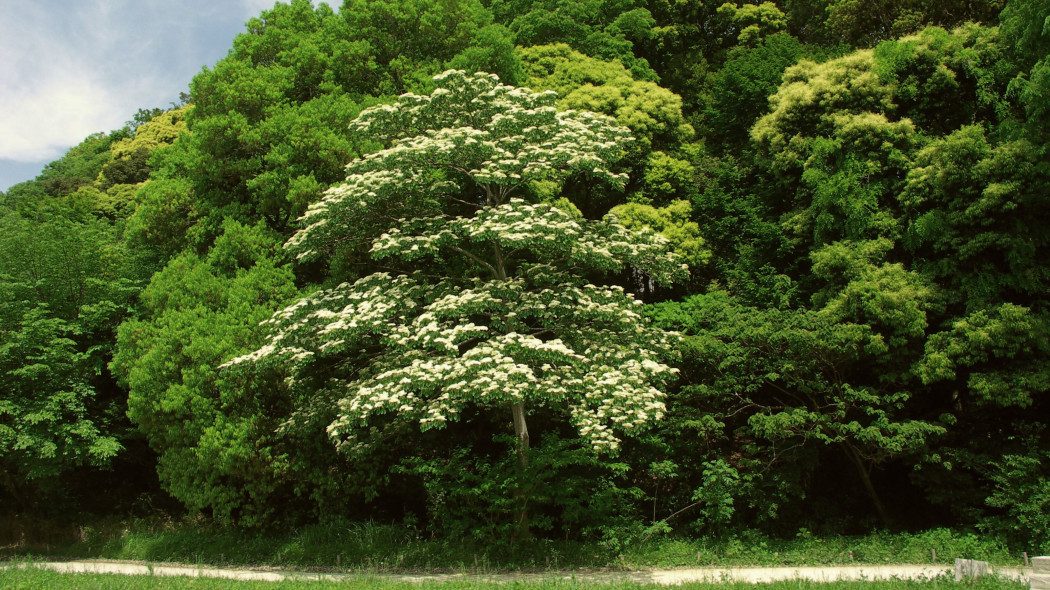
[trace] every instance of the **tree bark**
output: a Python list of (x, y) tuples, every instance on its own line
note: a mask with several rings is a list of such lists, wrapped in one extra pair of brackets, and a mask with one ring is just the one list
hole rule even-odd
[[(519, 467), (523, 476), (525, 471), (529, 464), (529, 451), (530, 441), (525, 416), (524, 402), (517, 402), (512, 405), (512, 414), (515, 433), (517, 441), (517, 451)], [(520, 504), (516, 518), (519, 538), (526, 538), (530, 535), (527, 510), (527, 500), (524, 496), (523, 482), (520, 482), (515, 492)]]
[(893, 529), (894, 525), (893, 521), (888, 511), (882, 502), (871, 480), (868, 466), (857, 449), (847, 442), (843, 447), (845, 453), (851, 462), (855, 467), (861, 479), (863, 485), (873, 503), (877, 514), (882, 522), (883, 526), (889, 529)]
[(528, 453), (530, 445), (529, 435), (525, 418), (524, 404), (520, 402), (512, 404), (512, 410), (515, 433), (517, 440), (517, 451), (519, 458), (519, 463), (522, 468), (528, 467)]
[[(516, 540), (530, 537), (527, 509), (528, 498), (525, 490), (524, 479), (526, 470), (529, 465), (529, 449), (530, 443), (523, 402), (519, 401), (511, 405), (513, 423), (516, 439), (516, 449), (520, 472), (519, 484), (514, 492), (520, 507), (516, 516), (517, 526)], [(505, 261), (499, 242), (492, 241), (494, 261), (491, 268), (497, 281), (506, 281), (507, 275)], [(486, 185), (486, 191), (491, 202), (494, 197), (490, 189)]]

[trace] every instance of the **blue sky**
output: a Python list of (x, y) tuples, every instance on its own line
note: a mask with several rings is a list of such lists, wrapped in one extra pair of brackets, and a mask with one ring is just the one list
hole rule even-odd
[(167, 107), (186, 91), (194, 74), (225, 56), (248, 20), (274, 5), (275, 0), (4, 0), (0, 22), (0, 191), (37, 175), (44, 166), (93, 133), (118, 129), (141, 108)]

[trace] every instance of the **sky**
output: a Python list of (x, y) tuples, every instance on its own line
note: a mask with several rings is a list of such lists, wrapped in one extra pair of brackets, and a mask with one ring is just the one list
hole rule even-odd
[(234, 37), (245, 30), (246, 21), (273, 6), (276, 0), (0, 0), (0, 145), (0, 191), (6, 191), (11, 185), (35, 178), (46, 165), (91, 134), (119, 129), (141, 108), (170, 107), (188, 87), (193, 75), (227, 55)]

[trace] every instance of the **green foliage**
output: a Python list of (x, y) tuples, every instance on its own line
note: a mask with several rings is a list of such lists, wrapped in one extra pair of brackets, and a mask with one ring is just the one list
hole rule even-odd
[[(137, 205), (128, 220), (125, 230), (125, 242), (135, 251), (162, 264), (191, 244), (191, 228), (199, 217), (198, 206), (193, 200), (194, 190), (191, 182), (184, 178), (169, 178), (164, 175), (156, 175), (136, 193)], [(183, 154), (179, 145), (176, 150), (165, 155), (163, 162), (170, 156)]]
[[(682, 111), (682, 101), (680, 97), (653, 82), (637, 80), (619, 63), (604, 62), (579, 53), (564, 44), (531, 47), (519, 50), (528, 86), (536, 90), (553, 90), (559, 94), (558, 108), (592, 111), (613, 117), (619, 124), (629, 129), (636, 140), (625, 146), (627, 153), (620, 166), (632, 180), (628, 186), (628, 200), (650, 203), (665, 204), (672, 200), (691, 196), (693, 180), (689, 163), (681, 159), (679, 151), (694, 135), (693, 127), (687, 123)], [(604, 202), (589, 204), (580, 196), (570, 193), (566, 195), (593, 215), (606, 210), (611, 204)]]
[(902, 264), (882, 262), (891, 245), (887, 239), (864, 242), (836, 242), (812, 253), (812, 273), (824, 282), (824, 288), (813, 296), (814, 305), (826, 319), (838, 322), (851, 322), (870, 326), (873, 332), (865, 348), (874, 355), (902, 355), (909, 343), (922, 339), (928, 325), (927, 312), (937, 304), (934, 290), (919, 273), (906, 270)]
[(0, 325), (0, 372), (4, 385), (0, 398), (0, 476), (3, 490), (12, 497), (17, 506), (28, 508), (33, 500), (25, 494), (34, 492), (33, 487), (54, 479), (64, 472), (82, 465), (105, 466), (121, 449), (120, 442), (99, 427), (106, 427), (91, 410), (94, 393), (90, 383), (91, 359), (89, 354), (78, 351), (71, 326), (61, 319), (50, 316), (44, 306), (27, 311), (15, 324), (7, 321)]
[(701, 266), (707, 263), (711, 255), (699, 233), (699, 226), (690, 220), (690, 204), (686, 201), (674, 201), (666, 207), (660, 208), (634, 203), (630, 203), (614, 207), (610, 212), (626, 228), (638, 231), (647, 229), (658, 233), (668, 240), (670, 248), (686, 264), (693, 266)]
[[(7, 202), (16, 210), (0, 207), (0, 369), (4, 386), (0, 396), (0, 489), (8, 499), (8, 510), (47, 510), (51, 506), (75, 507), (64, 487), (79, 467), (106, 468), (122, 448), (123, 424), (119, 417), (119, 404), (105, 371), (114, 326), (127, 314), (136, 290), (136, 270), (126, 253), (117, 243), (117, 231), (105, 220), (94, 217), (90, 209), (82, 209), (73, 197), (44, 195), (35, 200)], [(37, 180), (16, 191), (24, 196), (40, 189), (44, 182)], [(66, 156), (68, 165), (82, 157), (76, 149)], [(93, 165), (80, 170), (86, 174), (96, 170)], [(74, 180), (69, 185), (91, 186)]]
[(277, 306), (296, 294), (291, 270), (274, 262), (275, 241), (262, 227), (248, 228), (230, 221), (209, 255), (203, 259), (189, 252), (176, 257), (154, 277), (142, 295), (143, 316), (121, 324), (112, 369), (128, 387), (128, 413), (159, 455), (157, 470), (166, 489), (193, 510), (209, 509), (216, 519), (250, 524), (264, 522), (274, 511), (273, 499), (285, 461), (275, 449), (275, 430), (288, 406), (281, 385), (264, 376), (241, 380), (222, 376), (214, 368), (219, 362), (256, 344), (260, 335), (257, 326)]
[(514, 41), (518, 46), (525, 47), (558, 44), (564, 44), (585, 55), (600, 60), (622, 63), (634, 79), (656, 82), (657, 77), (647, 62), (635, 48), (639, 45), (644, 46), (651, 38), (654, 21), (649, 11), (639, 2), (604, 2), (593, 0), (574, 0), (570, 2), (546, 0), (496, 0), (490, 4), (498, 21), (506, 23), (514, 35)]
[(751, 132), (760, 156), (759, 166), (781, 183), (765, 195), (765, 219), (778, 222), (796, 252), (785, 271), (809, 297), (808, 305), (829, 321), (852, 323), (872, 330), (863, 349), (881, 390), (922, 390), (914, 397), (881, 394), (892, 413), (904, 417), (942, 415), (946, 437), (920, 437), (916, 452), (936, 441), (925, 459), (934, 466), (915, 478), (935, 496), (938, 485), (964, 487), (968, 498), (980, 499), (989, 493), (981, 473), (990, 471), (996, 453), (970, 445), (981, 436), (1016, 426), (1008, 411), (989, 413), (994, 408), (1038, 404), (1047, 389), (1043, 342), (1044, 263), (1033, 257), (1045, 240), (1041, 196), (1044, 178), (1028, 122), (1016, 122), (1016, 64), (1005, 60), (998, 30), (967, 25), (950, 32), (935, 28), (821, 64), (804, 61), (786, 70), (782, 86), (770, 100), (770, 112), (758, 120)]
[(1050, 457), (1038, 437), (1032, 436), (1026, 440), (1027, 453), (1006, 455), (992, 464), (993, 470), (990, 477), (994, 484), (994, 491), (986, 500), (989, 506), (1003, 510), (1005, 514), (1001, 517), (988, 519), (987, 528), (1002, 534), (1019, 545), (1030, 548), (1035, 553), (1046, 553), (1050, 547), (1050, 472), (1047, 468), (1047, 461)]
[(58, 214), (34, 220), (12, 212), (0, 216), (0, 276), (7, 294), (4, 303), (25, 311), (26, 307), (46, 306), (56, 316), (68, 320), (76, 318), (82, 306), (106, 298), (113, 286), (106, 281), (119, 279), (119, 252), (112, 247), (113, 231), (105, 224), (89, 219), (81, 223)]
[(656, 0), (648, 3), (656, 24), (643, 53), (659, 74), (664, 85), (685, 98), (690, 112), (702, 110), (706, 101), (704, 95), (709, 82), (708, 77), (720, 69), (734, 48), (754, 48), (784, 29), (787, 23), (787, 14), (774, 2), (749, 3), (745, 2), (704, 2), (699, 0), (679, 1)]
[(524, 83), (522, 66), (510, 33), (503, 25), (486, 25), (477, 31), (473, 45), (465, 48), (448, 62), (449, 67), (473, 73), (482, 72), (493, 72), (506, 84), (515, 85)]
[(676, 147), (693, 136), (693, 129), (683, 119), (681, 98), (653, 82), (634, 79), (623, 66), (590, 58), (573, 50), (566, 44), (530, 47), (519, 51), (527, 79), (525, 84), (536, 90), (553, 90), (559, 94), (558, 106), (565, 109), (586, 110), (606, 114), (616, 119), (617, 123), (630, 129), (635, 137), (644, 144), (644, 151)]
[[(729, 468), (798, 469), (806, 463), (807, 453), (828, 445), (840, 449), (861, 475), (862, 483), (881, 513), (881, 502), (867, 480), (872, 467), (898, 455), (918, 452), (945, 429), (942, 425), (909, 417), (905, 410), (911, 394), (894, 388), (898, 384), (867, 372), (886, 351), (871, 327), (834, 313), (746, 308), (721, 291), (659, 306), (655, 312), (661, 326), (683, 331), (683, 374), (691, 385), (681, 392), (716, 414), (745, 441), (755, 437), (776, 443), (770, 447), (759, 445), (730, 449), (750, 458), (735, 465), (716, 463), (706, 464), (698, 497), (712, 517), (724, 519), (731, 515), (726, 487), (743, 477), (727, 475)], [(770, 514), (774, 514), (780, 501), (765, 497)], [(801, 490), (785, 488), (779, 494), (798, 494)]]
[[(38, 186), (49, 196), (55, 199), (60, 199), (74, 192), (79, 187), (92, 184), (104, 165), (108, 162), (112, 143), (125, 137), (126, 131), (118, 131), (111, 134), (99, 133), (90, 136), (78, 145), (70, 149), (62, 158), (48, 164), (33, 183)], [(18, 194), (16, 190), (11, 189), (9, 196)]]
[(928, 28), (911, 37), (880, 43), (875, 49), (875, 70), (880, 78), (893, 86), (893, 99), (901, 116), (906, 116), (927, 133), (941, 135), (977, 120), (997, 123), (1008, 108), (1002, 92), (1013, 69), (1008, 62), (1004, 64), (1002, 46), (997, 42), (998, 30), (967, 25), (949, 32), (938, 28)]
[(904, 241), (911, 251), (923, 257), (918, 267), (950, 288), (966, 311), (972, 311), (993, 306), (1002, 301), (1029, 302), (1042, 297), (1050, 283), (1046, 268), (1039, 259), (1039, 254), (1050, 241), (1050, 233), (1046, 232), (1044, 197), (1047, 178), (1032, 146), (1026, 141), (995, 143), (982, 126), (964, 126), (918, 151), (900, 199), (905, 206), (909, 224)]
[(995, 308), (977, 311), (955, 321), (949, 330), (931, 335), (927, 341), (925, 354), (917, 370), (925, 383), (947, 380), (957, 381), (964, 375), (969, 396), (975, 403), (1002, 406), (1031, 406), (1035, 398), (1050, 388), (1050, 375), (1042, 362), (1047, 356), (1047, 318), (1042, 314), (1036, 315), (1026, 308), (1007, 303)]
[[(692, 539), (653, 536), (624, 543), (615, 551), (607, 551), (605, 542), (570, 542), (553, 540), (507, 548), (491, 541), (476, 543), (470, 538), (427, 538), (411, 523), (394, 525), (333, 519), (307, 526), (260, 531), (247, 531), (189, 520), (170, 520), (93, 521), (52, 541), (50, 554), (70, 557), (250, 567), (263, 563), (291, 569), (344, 570), (362, 573), (448, 573), (450, 564), (459, 569), (476, 569), (494, 576), (494, 570), (512, 570), (511, 577), (523, 571), (590, 569), (695, 567), (700, 553), (700, 562), (714, 566), (797, 566), (885, 564), (931, 564), (931, 550), (937, 551), (936, 565), (949, 565), (958, 557), (986, 560), (996, 566), (1016, 566), (1021, 559), (1000, 543), (972, 532), (935, 529), (918, 533), (877, 532), (858, 536), (820, 536), (802, 528), (783, 538), (773, 538), (752, 530), (740, 534)], [(4, 550), (4, 556), (26, 556), (38, 560), (47, 553), (43, 544), (28, 543), (22, 551)], [(31, 539), (34, 530), (28, 523), (24, 528)], [(865, 589), (878, 582), (863, 581)]]
[(769, 108), (768, 98), (774, 94), (780, 85), (785, 69), (804, 58), (822, 62), (827, 52), (816, 47), (803, 45), (796, 37), (780, 32), (765, 37), (755, 43), (741, 45), (730, 50), (721, 68), (711, 73), (705, 86), (703, 118), (703, 134), (709, 143), (734, 147), (749, 140), (749, 129)]
[(716, 528), (730, 524), (734, 513), (736, 499), (742, 495), (740, 490), (741, 476), (738, 470), (723, 459), (703, 463), (701, 483), (691, 498), (699, 503), (700, 520), (708, 527)]
[[(342, 175), (338, 163), (348, 158), (353, 149), (345, 128), (359, 110), (340, 85), (320, 79), (303, 89), (307, 82), (296, 78), (298, 67), (267, 62), (254, 65), (256, 47), (246, 45), (218, 64), (214, 72), (206, 71), (196, 77), (192, 85), (195, 105), (188, 121), (190, 132), (176, 178), (190, 181), (197, 212), (207, 214), (200, 221), (206, 236), (213, 238), (218, 234), (220, 222), (229, 215), (248, 224), (265, 219), (270, 227), (282, 232), (304, 211), (308, 200)], [(313, 24), (319, 36), (325, 33), (325, 21), (318, 17)], [(294, 42), (305, 44), (312, 39), (296, 35)], [(274, 34), (280, 34), (280, 25), (274, 25)], [(339, 47), (329, 47), (327, 51), (338, 52)], [(324, 18), (337, 19), (333, 14)]]
[(150, 171), (149, 160), (151, 153), (160, 148), (172, 144), (186, 129), (185, 117), (191, 106), (185, 106), (155, 115), (134, 128), (134, 136), (114, 142), (111, 148), (112, 159), (103, 166), (97, 181), (100, 189), (110, 191), (114, 185), (125, 184), (136, 184), (147, 180)]
[(758, 5), (752, 4), (744, 4), (739, 6), (727, 1), (718, 8), (717, 14), (729, 23), (734, 32), (738, 31), (736, 41), (744, 46), (757, 44), (762, 37), (781, 31), (786, 27), (787, 21), (786, 15), (772, 2), (764, 2)]
[(948, 28), (952, 28), (967, 22), (993, 23), (1007, 1), (1003, 0), (982, 0), (961, 5), (951, 0), (884, 0), (872, 1), (850, 0), (831, 0), (827, 5), (827, 16), (826, 25), (830, 32), (853, 46), (872, 46), (882, 40), (896, 38), (934, 25)]
[(642, 203), (656, 202), (660, 203), (672, 201), (675, 196), (686, 197), (696, 197), (696, 168), (688, 161), (657, 150), (649, 155), (645, 164), (641, 194), (632, 194), (632, 201)]
[[(400, 1), (386, 0), (344, 0), (339, 14), (346, 22), (348, 37), (369, 48), (371, 61), (375, 64), (378, 83), (370, 89), (359, 87), (359, 91), (381, 94), (397, 94), (416, 89), (427, 77), (438, 73), (441, 67), (458, 54), (476, 48), (482, 50), (484, 41), (507, 38), (502, 28), (488, 28), (492, 17), (479, 0), (445, 0), (439, 3), (422, 0)], [(514, 73), (510, 70), (496, 72), (508, 76)], [(507, 60), (506, 65), (513, 67), (513, 62)]]
[(875, 62), (873, 53), (862, 51), (821, 64), (804, 60), (784, 73), (784, 84), (770, 100), (771, 112), (758, 120), (751, 132), (771, 170), (783, 179), (790, 207), (783, 206), (782, 224), (788, 234), (803, 243), (819, 245), (842, 239), (863, 239), (895, 234), (895, 219), (886, 208), (900, 183), (899, 179), (908, 164), (908, 153), (916, 138), (916, 130), (911, 120), (890, 118), (887, 114), (893, 111), (893, 88), (874, 73)]
[[(1018, 70), (1010, 85), (1010, 94), (1017, 98), (1024, 113), (1024, 126), (1030, 137), (1040, 145), (1045, 146), (1050, 128), (1050, 112), (1042, 98), (1050, 87), (1050, 61), (1048, 57), (1048, 37), (1046, 33), (1046, 20), (1050, 15), (1050, 4), (1043, 0), (1034, 0), (1029, 2), (1008, 2), (1001, 15), (1002, 43), (1006, 52), (1012, 54)], [(1039, 152), (1045, 153), (1045, 147), (1032, 146)]]
[(514, 452), (517, 442), (512, 436), (496, 435), (497, 453), (493, 456), (479, 455), (478, 450), (462, 446), (453, 450), (448, 456), (429, 458), (412, 457), (404, 459), (396, 470), (422, 480), (427, 500), (426, 504), (430, 526), (448, 538), (471, 539), (481, 543), (497, 543), (515, 534), (515, 516), (527, 507), (530, 514), (530, 527), (549, 536), (579, 539), (596, 538), (602, 529), (624, 520), (631, 500), (630, 490), (621, 488), (627, 464), (600, 459), (577, 438), (561, 439), (547, 432), (539, 444), (531, 447), (529, 464), (521, 467)]

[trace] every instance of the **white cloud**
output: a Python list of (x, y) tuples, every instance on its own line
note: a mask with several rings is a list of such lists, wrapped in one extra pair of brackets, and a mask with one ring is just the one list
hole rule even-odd
[(50, 31), (42, 30), (48, 15), (41, 4), (21, 3), (0, 26), (0, 38), (4, 39), (0, 49), (0, 77), (4, 82), (0, 87), (0, 158), (28, 161), (60, 155), (62, 149), (97, 130), (96, 124), (105, 122), (108, 98), (105, 86), (95, 79), (85, 61), (85, 52), (77, 51), (79, 43), (67, 43), (75, 37), (59, 29)]
[(192, 76), (225, 55), (248, 19), (273, 6), (273, 0), (240, 0), (231, 3), (208, 0), (187, 0), (177, 3), (166, 0), (40, 0), (11, 3), (0, 22), (0, 160), (23, 162), (54, 159), (92, 133), (108, 131), (121, 127), (140, 108), (165, 107), (187, 89)]
[(51, 76), (16, 96), (8, 96), (8, 92), (0, 92), (0, 101), (3, 105), (4, 116), (0, 123), (0, 158), (23, 162), (56, 158), (72, 145), (100, 129), (118, 128), (125, 119), (110, 112), (107, 107), (112, 101), (105, 89), (90, 81), (61, 76)]
[[(241, 0), (240, 3), (243, 11), (246, 16), (246, 19), (256, 16), (264, 10), (269, 10), (276, 4), (275, 0)], [(315, 2), (315, 7), (319, 2)], [(284, 3), (288, 3), (286, 0)]]

